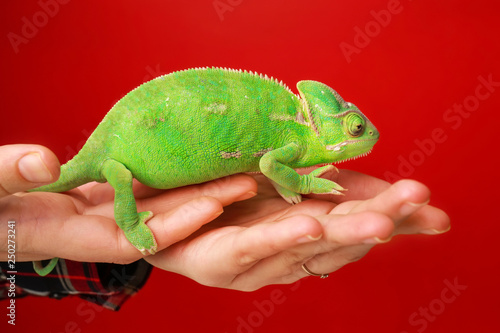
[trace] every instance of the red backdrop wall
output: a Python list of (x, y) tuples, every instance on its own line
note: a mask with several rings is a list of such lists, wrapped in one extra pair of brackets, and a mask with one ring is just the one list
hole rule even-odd
[[(306, 279), (295, 285), (271, 286), (252, 293), (246, 293), (209, 288), (164, 271), (155, 270), (145, 287), (117, 313), (99, 309), (77, 298), (60, 301), (32, 298), (17, 301), (17, 330), (25, 332), (80, 332), (122, 330), (184, 332), (489, 332), (500, 330), (500, 277), (498, 193), (498, 138), (500, 87), (498, 1), (421, 0), (321, 1), (210, 0), (202, 1), (96, 1), (43, 0), (37, 1), (3, 1), (0, 5), (0, 143), (38, 143), (50, 147), (63, 162), (73, 155), (112, 105), (135, 86), (158, 75), (195, 66), (220, 66), (253, 70), (277, 77), (292, 86), (300, 79), (315, 79), (331, 86), (362, 109), (380, 130), (382, 138), (371, 155), (342, 166), (387, 179), (412, 178), (426, 183), (433, 192), (432, 203), (449, 212), (453, 230), (441, 236), (396, 237), (392, 242), (376, 247), (362, 260), (341, 269), (326, 280)], [(0, 327), (7, 327), (4, 315)]]

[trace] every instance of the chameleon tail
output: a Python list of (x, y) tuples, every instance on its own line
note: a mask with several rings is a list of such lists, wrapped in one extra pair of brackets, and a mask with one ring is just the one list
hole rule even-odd
[(46, 185), (27, 191), (29, 192), (64, 192), (89, 182), (92, 181), (92, 177), (88, 177), (87, 167), (79, 163), (74, 159), (81, 160), (78, 156), (72, 160), (61, 166), (61, 175), (59, 179), (55, 182), (51, 184)]
[(91, 152), (95, 149), (86, 145), (82, 149), (76, 156), (65, 164), (61, 166), (60, 178), (56, 182), (33, 189), (27, 192), (63, 192), (67, 191), (94, 180), (98, 181), (102, 178), (97, 166), (101, 164), (102, 158), (100, 154)]
[(36, 272), (37, 273), (41, 276), (45, 276), (51, 272), (55, 267), (57, 265), (58, 261), (59, 258), (52, 258), (48, 265), (44, 267), (42, 266), (42, 262), (40, 261), (33, 261), (33, 267)]

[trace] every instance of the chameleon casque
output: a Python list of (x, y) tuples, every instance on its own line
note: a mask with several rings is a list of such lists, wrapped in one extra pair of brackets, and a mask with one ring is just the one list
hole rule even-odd
[[(130, 242), (144, 254), (154, 254), (157, 249), (155, 238), (145, 222), (153, 216), (152, 212), (138, 212), (132, 189), (133, 178), (148, 186), (165, 189), (203, 182), (242, 172), (260, 172), (268, 178), (283, 198), (290, 203), (301, 202), (301, 194), (316, 193), (340, 194), (345, 189), (332, 181), (318, 177), (335, 167), (331, 164), (367, 154), (379, 138), (378, 131), (356, 106), (343, 100), (337, 92), (320, 82), (306, 80), (297, 83), (298, 95), (294, 94), (286, 85), (272, 78), (247, 71), (218, 68), (195, 68), (163, 75), (141, 85), (119, 100), (107, 114), (75, 157), (62, 166), (60, 179), (52, 184), (40, 187), (34, 191), (63, 192), (92, 181), (107, 182), (115, 189), (114, 212), (116, 222)], [(35, 270), (41, 275), (49, 273), (58, 261), (55, 257), (46, 268), (34, 261)], [(308, 174), (300, 175), (293, 169), (323, 165)]]

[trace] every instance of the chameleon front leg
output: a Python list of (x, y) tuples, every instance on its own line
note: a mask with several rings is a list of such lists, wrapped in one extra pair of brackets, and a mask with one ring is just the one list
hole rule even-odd
[(270, 179), (272, 183), (280, 195), (288, 202), (294, 204), (301, 201), (301, 194), (305, 194), (314, 193), (319, 194), (323, 193), (342, 194), (340, 191), (346, 190), (332, 181), (318, 177), (328, 171), (336, 168), (332, 165), (324, 166), (316, 169), (309, 174), (304, 175), (300, 175), (292, 168), (287, 165), (300, 157), (301, 153), (300, 147), (295, 143), (290, 143), (284, 147), (268, 152), (262, 157), (259, 163), (260, 169), (263, 174)]
[(138, 213), (135, 198), (133, 194), (132, 187), (133, 176), (129, 170), (121, 163), (112, 159), (108, 159), (103, 163), (102, 170), (102, 174), (105, 178), (115, 190), (114, 208), (114, 212), (116, 223), (123, 231), (127, 239), (145, 256), (148, 252), (153, 255), (157, 250), (157, 243), (151, 230), (146, 226), (145, 222), (150, 219), (154, 214), (150, 211)]

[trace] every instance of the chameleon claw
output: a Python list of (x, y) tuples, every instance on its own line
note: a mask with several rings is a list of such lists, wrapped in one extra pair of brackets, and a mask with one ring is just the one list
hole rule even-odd
[(332, 182), (333, 184), (332, 193), (336, 194), (340, 194), (340, 192), (342, 192), (347, 191), (347, 189), (342, 187), (342, 186), (334, 182)]
[(156, 252), (156, 247), (151, 247), (150, 249), (146, 249), (142, 248), (143, 249), (138, 249), (141, 253), (141, 254), (145, 256), (150, 255), (154, 255), (157, 251)]
[(301, 202), (302, 200), (302, 196), (300, 195), (296, 195), (298, 196), (288, 197), (283, 197), (287, 202), (293, 205), (293, 204), (297, 204)]
[[(333, 189), (330, 193), (331, 194), (337, 195), (341, 195), (344, 196), (345, 194), (337, 190)], [(346, 191), (346, 189), (341, 189), (344, 191)]]
[(334, 165), (332, 164), (328, 164), (330, 165), (327, 165), (324, 171), (320, 176), (327, 172), (333, 170), (337, 172), (335, 173), (340, 173), (339, 169)]
[(320, 167), (314, 170), (310, 173), (311, 176), (316, 177), (320, 177), (326, 173), (330, 171), (335, 170), (338, 174), (339, 172), (338, 168), (334, 165), (333, 164), (329, 164), (322, 167)]

